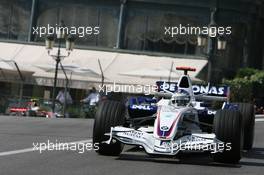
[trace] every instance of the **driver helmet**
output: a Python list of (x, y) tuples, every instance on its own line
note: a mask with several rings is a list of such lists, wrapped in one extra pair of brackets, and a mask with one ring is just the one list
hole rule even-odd
[(186, 91), (179, 91), (175, 93), (172, 98), (172, 104), (175, 104), (177, 106), (187, 106), (190, 102), (191, 98), (189, 93)]

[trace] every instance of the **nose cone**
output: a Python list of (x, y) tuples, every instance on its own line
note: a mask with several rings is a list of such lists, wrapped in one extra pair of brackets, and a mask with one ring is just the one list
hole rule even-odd
[(166, 139), (170, 139), (174, 137), (177, 129), (177, 124), (181, 115), (181, 111), (180, 109), (172, 108), (165, 106), (166, 107), (161, 107), (157, 114), (157, 118), (154, 125), (154, 137), (159, 138)]

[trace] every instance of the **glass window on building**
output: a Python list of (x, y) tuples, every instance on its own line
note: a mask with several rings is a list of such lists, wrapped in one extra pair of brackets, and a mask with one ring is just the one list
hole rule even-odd
[[(96, 3), (88, 1), (78, 1), (78, 2), (66, 0), (67, 1), (58, 1), (55, 5), (53, 0), (40, 0), (37, 20), (37, 26), (40, 27), (49, 25), (54, 26), (58, 25), (62, 19), (66, 26), (70, 28), (73, 27), (77, 29), (79, 36), (76, 41), (77, 45), (91, 46), (95, 46), (113, 48), (116, 42), (117, 29), (118, 25), (119, 6), (118, 2), (116, 5), (111, 4), (107, 4), (98, 2)], [(46, 38), (43, 36), (40, 38), (39, 36), (35, 36), (35, 41), (42, 41)], [(95, 27), (99, 27), (99, 34), (96, 30)], [(86, 33), (87, 26), (89, 31)]]
[(173, 13), (161, 11), (129, 9), (126, 20), (125, 34), (124, 45), (125, 49), (134, 50), (147, 51), (168, 53), (189, 54), (195, 54), (197, 49), (196, 48), (196, 42), (197, 36), (193, 35), (179, 35), (172, 37), (168, 35), (165, 35), (165, 27), (172, 27), (182, 25), (186, 26), (191, 25), (198, 26), (196, 20), (191, 18), (187, 16), (179, 16)]
[(27, 0), (1, 0), (0, 3), (0, 38), (3, 39), (7, 39), (25, 41), (27, 40), (29, 28), (30, 15), (31, 11), (31, 1)]

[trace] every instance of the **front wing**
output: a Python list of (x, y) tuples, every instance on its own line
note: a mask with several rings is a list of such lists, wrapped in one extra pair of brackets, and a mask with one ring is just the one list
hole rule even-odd
[(105, 143), (110, 144), (113, 140), (117, 140), (124, 144), (142, 146), (148, 154), (172, 155), (176, 155), (179, 151), (186, 152), (201, 152), (210, 151), (211, 153), (222, 152), (218, 145), (225, 144), (216, 138), (215, 134), (211, 134), (203, 133), (186, 135), (175, 140), (171, 140), (160, 138), (154, 138), (153, 133), (149, 133), (141, 130), (137, 130), (130, 128), (122, 127), (116, 126), (118, 127), (111, 127), (110, 133), (105, 134), (110, 136), (109, 140), (105, 141)]

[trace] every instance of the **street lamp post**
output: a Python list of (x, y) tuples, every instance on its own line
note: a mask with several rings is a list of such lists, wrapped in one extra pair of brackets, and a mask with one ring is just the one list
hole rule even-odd
[[(208, 62), (207, 81), (210, 83), (212, 80), (212, 62), (214, 58), (215, 54), (215, 49), (221, 50), (225, 50), (226, 46), (226, 40), (222, 37), (215, 35), (213, 35), (212, 30), (213, 26), (215, 28), (217, 25), (215, 21), (215, 16), (217, 9), (215, 8), (211, 10), (210, 20), (208, 36), (204, 35), (199, 35), (197, 39), (198, 46), (203, 47), (205, 47), (207, 43), (207, 49), (205, 54), (207, 58)], [(217, 49), (216, 47), (217, 45)]]
[[(45, 43), (46, 45), (46, 49), (48, 50), (48, 54), (56, 61), (55, 73), (54, 80), (52, 96), (52, 109), (53, 115), (55, 112), (55, 96), (57, 83), (58, 71), (60, 62), (66, 57), (68, 57), (73, 49), (74, 45), (74, 37), (71, 35), (66, 36), (63, 29), (63, 21), (62, 21), (58, 31), (55, 32), (57, 32), (56, 35), (52, 34), (47, 36), (46, 39)], [(66, 50), (68, 51), (68, 55), (61, 55), (62, 41), (66, 39)], [(57, 54), (55, 55), (50, 54), (50, 51), (53, 49), (54, 43), (57, 38), (58, 43), (58, 47)], [(65, 100), (66, 102), (66, 99)]]
[(209, 27), (208, 44), (207, 48), (208, 58), (208, 64), (207, 81), (210, 82), (211, 82), (212, 66), (212, 61), (214, 56), (215, 50), (215, 37), (212, 37), (211, 32), (211, 27), (215, 27), (216, 26), (215, 17), (216, 9), (215, 9), (211, 11), (211, 14)]

